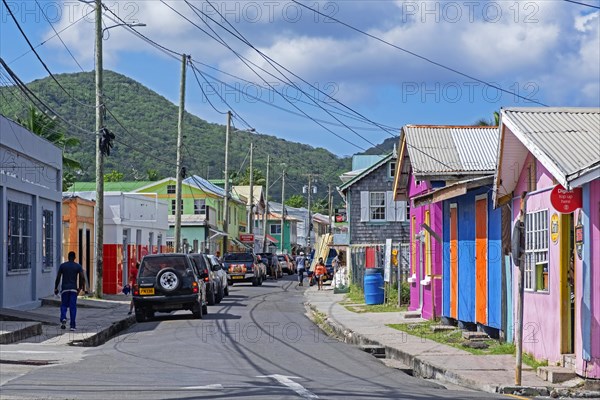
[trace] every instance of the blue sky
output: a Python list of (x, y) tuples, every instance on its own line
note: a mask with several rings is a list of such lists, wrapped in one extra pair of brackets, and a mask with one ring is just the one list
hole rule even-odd
[[(365, 0), (330, 2), (300, 2), (319, 11), (322, 16), (291, 1), (224, 1), (212, 3), (250, 44), (313, 86), (280, 69), (281, 75), (252, 48), (231, 35), (224, 27), (234, 32), (206, 1), (190, 1), (201, 18), (183, 1), (107, 1), (103, 2), (126, 23), (146, 23), (137, 29), (153, 40), (176, 52), (190, 54), (202, 73), (208, 74), (224, 83), (217, 82), (205, 75), (212, 85), (201, 82), (215, 108), (221, 112), (231, 108), (259, 132), (328, 149), (341, 156), (352, 154), (392, 136), (404, 124), (470, 124), (482, 117), (491, 118), (493, 111), (510, 106), (537, 106), (529, 98), (550, 106), (600, 106), (600, 15), (597, 9), (559, 0), (527, 1), (390, 1)], [(94, 25), (92, 8), (78, 1), (25, 1), (6, 0), (33, 44), (38, 46), (39, 53), (53, 73), (77, 72), (81, 70), (54, 33), (43, 14), (51, 21), (65, 43), (85, 71), (94, 70)], [(178, 101), (180, 62), (164, 54), (121, 27), (114, 27), (104, 42), (104, 67), (133, 78), (172, 101)], [(0, 55), (26, 83), (48, 75), (27, 46), (3, 4), (0, 8)], [(225, 123), (225, 116), (214, 110), (203, 95), (191, 71), (188, 71), (186, 110), (210, 122)], [(355, 28), (469, 76), (465, 77), (355, 31)], [(231, 50), (179, 16), (169, 5), (207, 32), (214, 29)], [(378, 124), (390, 128), (386, 131), (350, 112), (349, 108)], [(257, 65), (252, 72), (232, 51)], [(297, 116), (303, 112), (346, 140), (342, 140), (305, 116)], [(276, 78), (290, 78), (300, 89), (284, 84)], [(485, 81), (526, 99), (490, 87), (478, 81)], [(234, 119), (237, 128), (247, 128), (239, 118)], [(598, 8), (600, 0), (582, 0)], [(230, 104), (225, 105), (214, 91), (218, 91)], [(108, 13), (104, 26), (114, 25)], [(325, 16), (331, 16), (351, 26), (342, 25)], [(339, 105), (314, 87), (340, 101)]]

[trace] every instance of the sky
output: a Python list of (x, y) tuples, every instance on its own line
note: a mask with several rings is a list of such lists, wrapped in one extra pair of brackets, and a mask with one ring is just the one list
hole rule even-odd
[[(102, 1), (112, 11), (104, 13), (103, 67), (129, 76), (177, 104), (182, 60), (178, 56), (158, 49), (117, 23), (146, 24), (134, 29), (175, 53), (190, 55), (198, 72), (187, 69), (186, 110), (210, 122), (225, 124), (227, 109), (233, 111), (235, 128), (253, 128), (258, 132), (327, 149), (340, 156), (355, 154), (396, 135), (405, 124), (470, 125), (482, 118), (490, 119), (501, 107), (567, 106), (600, 107), (600, 0), (565, 1), (561, 0), (523, 1), (397, 1), (359, 0), (337, 1), (170, 1), (151, 0), (145, 1)], [(53, 74), (94, 70), (94, 7), (78, 1), (5, 0), (25, 33)], [(23, 81), (28, 82), (48, 75), (26, 43), (3, 3), (0, 7), (0, 55)]]

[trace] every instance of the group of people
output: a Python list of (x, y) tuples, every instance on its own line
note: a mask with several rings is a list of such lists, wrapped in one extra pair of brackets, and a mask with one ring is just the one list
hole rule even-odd
[[(298, 278), (299, 286), (303, 286), (304, 277), (304, 273), (310, 269), (309, 261), (304, 252), (300, 252), (299, 256), (296, 259), (296, 263), (298, 274)], [(317, 262), (314, 272), (314, 277), (318, 286), (318, 290), (323, 290), (323, 283), (327, 274), (327, 270), (325, 266), (324, 261), (322, 257), (320, 257)]]

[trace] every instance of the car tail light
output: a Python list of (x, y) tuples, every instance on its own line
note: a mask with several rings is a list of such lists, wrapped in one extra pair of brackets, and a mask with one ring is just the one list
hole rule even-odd
[(193, 293), (198, 293), (199, 289), (198, 287), (198, 283), (195, 281), (192, 283), (192, 287)]
[(133, 287), (133, 294), (134, 296), (138, 296), (139, 294), (139, 290), (137, 284), (134, 284)]
[(209, 276), (208, 269), (205, 269), (204, 272), (205, 278), (204, 276), (204, 281), (207, 282), (209, 281)]

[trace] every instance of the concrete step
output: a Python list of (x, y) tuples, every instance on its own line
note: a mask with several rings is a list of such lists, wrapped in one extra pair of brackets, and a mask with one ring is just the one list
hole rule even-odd
[(457, 329), (455, 326), (447, 325), (432, 325), (431, 328), (432, 332), (436, 333), (440, 332), (444, 332), (453, 331)]
[(421, 318), (421, 313), (417, 311), (410, 311), (404, 313), (404, 318), (407, 319), (412, 319)]
[(26, 321), (41, 322), (45, 324), (55, 325), (59, 325), (58, 316), (58, 311), (56, 315), (51, 317), (45, 314), (29, 311), (25, 311), (6, 308), (0, 308), (0, 321)]
[(562, 357), (562, 366), (565, 368), (575, 371), (576, 365), (576, 359), (575, 354), (563, 354)]
[(375, 356), (382, 355), (385, 357), (385, 348), (381, 346), (373, 345), (362, 345), (358, 347), (362, 350)]
[(490, 339), (488, 335), (484, 332), (481, 332), (463, 331), (462, 336), (464, 339), (472, 341), (482, 340), (486, 340)]
[(578, 376), (571, 370), (566, 368), (554, 366), (547, 366), (545, 367), (539, 367), (537, 370), (537, 375), (541, 378), (551, 383), (558, 383), (565, 382)]
[(42, 334), (42, 324), (39, 322), (13, 321), (0, 321), (0, 344), (8, 344), (13, 343), (35, 336)]

